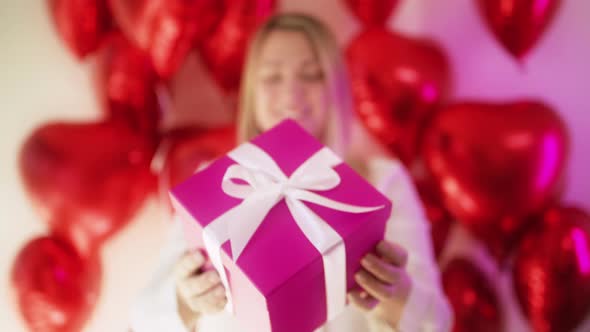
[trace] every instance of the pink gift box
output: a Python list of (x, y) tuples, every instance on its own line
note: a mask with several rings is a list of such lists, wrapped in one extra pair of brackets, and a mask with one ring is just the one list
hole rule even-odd
[[(243, 326), (244, 331), (271, 331), (292, 332), (312, 331), (327, 321), (326, 281), (322, 254), (309, 240), (294, 219), (285, 199), (280, 199), (267, 213), (247, 243), (237, 260), (232, 259), (231, 241), (225, 241), (221, 247), (221, 258), (229, 283), (233, 313)], [(336, 187), (326, 190), (309, 190), (331, 200), (362, 207), (380, 207), (372, 211), (352, 213), (305, 201), (302, 203), (329, 225), (340, 237), (345, 249), (346, 290), (355, 288), (354, 274), (360, 267), (360, 259), (374, 248), (377, 243), (383, 239), (386, 222), (391, 213), (391, 202), (345, 163), (339, 163), (332, 168), (341, 179)], [(241, 205), (244, 199), (229, 196), (223, 188), (222, 182), (230, 166), (237, 164), (231, 153), (222, 157), (171, 190), (172, 203), (183, 220), (190, 247), (202, 246), (203, 229), (226, 212)], [(287, 177), (320, 150), (325, 147), (292, 120), (286, 120), (270, 130), (254, 138), (250, 143), (261, 149), (273, 159)], [(233, 181), (239, 185), (244, 185), (243, 181)], [(238, 215), (245, 218), (247, 214)]]

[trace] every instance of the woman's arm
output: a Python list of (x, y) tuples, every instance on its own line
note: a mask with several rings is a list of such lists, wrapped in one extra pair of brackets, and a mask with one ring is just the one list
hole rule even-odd
[[(405, 269), (411, 277), (412, 285), (409, 295), (401, 313), (397, 326), (397, 330), (403, 332), (426, 331), (450, 331), (452, 326), (452, 313), (451, 308), (442, 290), (437, 263), (434, 259), (430, 235), (430, 228), (418, 196), (411, 180), (401, 163), (391, 160), (373, 160), (371, 172), (375, 185), (387, 196), (393, 201), (393, 211), (387, 226), (385, 240), (400, 245), (408, 251), (408, 261)], [(372, 322), (377, 326), (382, 326), (374, 331), (383, 331), (383, 325), (378, 322)]]
[[(162, 331), (177, 332), (187, 332), (185, 325), (186, 320), (181, 317), (179, 309), (183, 309), (183, 312), (187, 312), (188, 308), (179, 306), (178, 300), (176, 294), (176, 288), (173, 271), (178, 261), (187, 250), (182, 230), (182, 226), (179, 220), (174, 220), (172, 227), (162, 250), (156, 270), (149, 284), (139, 295), (132, 308), (131, 315), (131, 329), (135, 332), (158, 332)], [(185, 319), (188, 319), (188, 315), (186, 315)]]

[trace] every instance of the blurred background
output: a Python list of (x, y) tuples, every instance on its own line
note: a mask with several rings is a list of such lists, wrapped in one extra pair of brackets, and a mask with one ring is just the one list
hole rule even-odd
[[(298, 11), (312, 14), (326, 23), (336, 35), (349, 62), (359, 116), (370, 133), (390, 151), (402, 157), (415, 176), (433, 225), (435, 245), (447, 292), (457, 315), (458, 331), (480, 330), (493, 331), (590, 331), (590, 187), (587, 172), (590, 165), (590, 100), (588, 96), (590, 81), (590, 1), (529, 0), (493, 1), (465, 0), (443, 1), (411, 0), (390, 1), (300, 0), (213, 2), (218, 4), (164, 9), (163, 1), (152, 0), (153, 9), (183, 22), (161, 20), (162, 31), (181, 31), (175, 40), (153, 37), (141, 25), (152, 18), (142, 2), (110, 1), (120, 5), (108, 10), (104, 1), (34, 1), (0, 0), (0, 124), (2, 157), (0, 202), (4, 217), (0, 233), (0, 330), (27, 331), (27, 320), (73, 321), (71, 326), (86, 331), (125, 331), (132, 300), (149, 279), (169, 224), (165, 189), (190, 173), (198, 163), (230, 149), (241, 58), (250, 31), (272, 11)], [(17, 298), (41, 283), (57, 298), (53, 312), (37, 295), (28, 298), (27, 311), (19, 307)], [(112, 32), (110, 15), (128, 40)], [(60, 286), (79, 295), (59, 299)], [(441, 140), (455, 144), (445, 150)], [(47, 286), (54, 277), (63, 283)], [(473, 212), (469, 202), (481, 209)]]

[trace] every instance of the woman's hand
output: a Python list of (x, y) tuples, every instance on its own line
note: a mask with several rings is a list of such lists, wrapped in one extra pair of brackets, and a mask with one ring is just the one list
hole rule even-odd
[(377, 255), (370, 253), (365, 256), (361, 261), (362, 269), (355, 274), (355, 279), (363, 290), (354, 290), (349, 293), (349, 300), (356, 306), (362, 310), (373, 314), (379, 319), (383, 320), (391, 326), (396, 327), (400, 319), (401, 315), (410, 293), (412, 285), (411, 279), (405, 269), (407, 263), (408, 257), (407, 251), (400, 246), (386, 241), (381, 241), (376, 248)]
[(225, 295), (225, 291), (218, 274), (214, 269), (203, 271), (206, 261), (206, 257), (199, 251), (194, 252), (187, 252), (178, 261), (174, 270), (177, 298), (179, 306), (179, 314), (187, 327), (192, 328), (200, 314), (211, 314), (221, 311), (224, 307), (227, 301)]

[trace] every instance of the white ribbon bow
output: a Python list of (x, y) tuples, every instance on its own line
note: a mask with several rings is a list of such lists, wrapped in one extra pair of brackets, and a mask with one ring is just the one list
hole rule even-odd
[[(221, 245), (229, 239), (231, 243), (232, 258), (236, 262), (251, 238), (268, 213), (280, 200), (284, 198), (293, 218), (306, 237), (322, 255), (325, 277), (328, 320), (333, 318), (344, 309), (346, 301), (346, 261), (345, 248), (339, 234), (301, 201), (310, 202), (336, 210), (353, 213), (360, 213), (378, 210), (384, 206), (368, 207), (351, 205), (333, 200), (310, 191), (323, 191), (338, 187), (341, 178), (333, 168), (342, 162), (340, 158), (327, 148), (322, 148), (297, 168), (291, 177), (287, 177), (272, 158), (264, 151), (255, 145), (246, 142), (229, 153), (229, 157), (238, 163), (228, 167), (222, 181), (222, 189), (227, 195), (244, 200), (240, 204), (227, 211), (205, 227), (203, 232), (204, 242), (212, 263), (220, 274), (221, 280), (225, 288), (228, 301), (227, 310), (232, 311), (233, 307), (228, 279), (221, 261)], [(246, 183), (240, 183), (233, 181), (238, 180)]]

